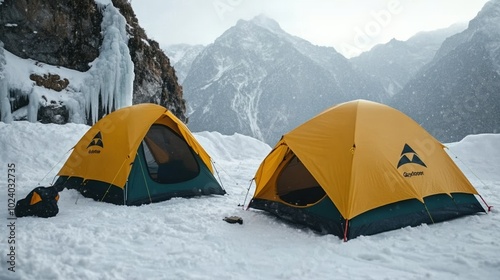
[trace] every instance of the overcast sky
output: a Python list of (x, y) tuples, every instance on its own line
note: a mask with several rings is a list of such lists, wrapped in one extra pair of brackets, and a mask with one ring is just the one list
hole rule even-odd
[(376, 44), (387, 42), (393, 38), (405, 40), (420, 31), (426, 31), (447, 27), (457, 22), (467, 22), (476, 16), (487, 0), (142, 0), (130, 0), (140, 24), (146, 31), (148, 37), (158, 41), (162, 47), (172, 44), (182, 43), (207, 45), (211, 43), (226, 30), (235, 25), (238, 19), (248, 20), (259, 14), (263, 14), (277, 21), (286, 32), (307, 40), (316, 45), (335, 47), (336, 50), (349, 57), (369, 49)]

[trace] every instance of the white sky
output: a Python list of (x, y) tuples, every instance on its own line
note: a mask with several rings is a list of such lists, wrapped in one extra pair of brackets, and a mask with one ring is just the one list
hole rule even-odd
[(419, 31), (426, 31), (447, 27), (456, 22), (466, 22), (474, 18), (488, 0), (311, 0), (307, 1), (303, 0), (131, 0), (133, 8), (139, 20), (139, 24), (145, 29), (148, 36), (159, 42), (162, 47), (171, 44), (183, 43), (207, 45), (211, 43), (227, 29), (235, 25), (238, 19), (248, 20), (259, 14), (264, 14), (276, 20), (286, 32), (305, 39), (316, 45), (335, 47), (338, 51), (348, 57), (369, 49), (376, 44), (386, 42), (394, 38), (404, 41)]

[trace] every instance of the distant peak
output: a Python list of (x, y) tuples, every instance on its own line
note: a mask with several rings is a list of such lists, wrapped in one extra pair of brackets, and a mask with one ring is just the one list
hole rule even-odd
[(261, 14), (256, 16), (250, 21), (252, 22), (259, 25), (271, 27), (276, 28), (280, 28), (280, 27), (277, 21), (274, 20), (263, 14)]
[(500, 0), (492, 0), (487, 2), (479, 12), (476, 17), (469, 22), (469, 28), (475, 28), (473, 29), (484, 28), (488, 28), (492, 30), (498, 31), (497, 28), (499, 26), (498, 21), (500, 18)]
[(275, 33), (279, 33), (283, 32), (278, 22), (274, 20), (263, 14), (261, 14), (256, 16), (249, 21), (248, 22), (256, 25), (266, 29)]

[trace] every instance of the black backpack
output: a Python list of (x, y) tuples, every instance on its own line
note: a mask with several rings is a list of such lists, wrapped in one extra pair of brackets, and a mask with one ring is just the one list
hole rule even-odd
[(46, 218), (56, 216), (58, 212), (58, 207), (57, 203), (59, 196), (57, 189), (53, 187), (37, 187), (30, 192), (25, 198), (17, 201), (15, 209), (15, 213), (16, 217), (34, 216)]

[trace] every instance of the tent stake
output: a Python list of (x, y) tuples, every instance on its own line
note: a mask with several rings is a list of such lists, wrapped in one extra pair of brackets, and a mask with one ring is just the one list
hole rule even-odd
[[(247, 189), (247, 193), (246, 193), (244, 201), (242, 205), (241, 205), (244, 211), (245, 209), (245, 207), (246, 201), (251, 187), (254, 180), (254, 178), (250, 180), (250, 183)], [(246, 210), (248, 210), (248, 206), (247, 208)]]
[(344, 242), (347, 242), (347, 236), (348, 226), (349, 220), (347, 219), (345, 220), (346, 224), (345, 222), (344, 238)]
[(488, 212), (491, 212), (491, 209), (494, 207), (489, 205), (488, 205), (484, 199), (479, 193), (478, 195), (486, 206), (487, 206)]

